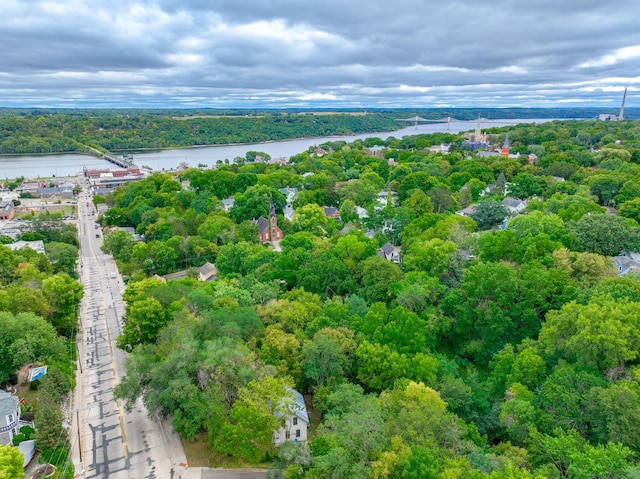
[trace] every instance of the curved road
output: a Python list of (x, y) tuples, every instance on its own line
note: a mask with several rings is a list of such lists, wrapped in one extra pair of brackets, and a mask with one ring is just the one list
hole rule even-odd
[(116, 348), (115, 341), (122, 331), (124, 311), (122, 296), (124, 286), (112, 257), (101, 252), (102, 232), (96, 225), (94, 208), (86, 184), (78, 201), (78, 224), (80, 243), (80, 279), (85, 289), (80, 314), (80, 330), (78, 336), (78, 360), (77, 385), (74, 396), (71, 431), (72, 455), (77, 478), (142, 479), (178, 479), (185, 475), (186, 459), (179, 439), (170, 426), (148, 419), (145, 406), (139, 401), (130, 413), (113, 399), (113, 390), (125, 373), (126, 353)]

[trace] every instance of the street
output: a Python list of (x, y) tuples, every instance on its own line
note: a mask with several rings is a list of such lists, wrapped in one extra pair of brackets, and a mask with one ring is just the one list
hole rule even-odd
[(80, 244), (80, 280), (84, 286), (85, 292), (80, 311), (80, 329), (77, 340), (78, 358), (77, 385), (74, 396), (71, 433), (72, 454), (76, 476), (86, 478), (177, 479), (185, 473), (186, 461), (180, 440), (168, 425), (147, 419), (147, 412), (140, 400), (129, 413), (113, 396), (114, 388), (125, 374), (126, 353), (116, 348), (116, 338), (121, 334), (125, 307), (122, 297), (124, 286), (112, 257), (101, 252), (102, 232), (95, 224), (96, 214), (86, 184), (78, 202), (78, 229)]

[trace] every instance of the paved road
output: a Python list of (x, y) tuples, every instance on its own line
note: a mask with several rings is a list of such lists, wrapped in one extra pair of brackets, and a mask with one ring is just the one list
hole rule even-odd
[(86, 290), (80, 313), (80, 333), (78, 337), (78, 358), (79, 364), (72, 416), (73, 423), (71, 428), (72, 456), (76, 469), (76, 477), (126, 479), (177, 479), (185, 473), (186, 461), (180, 441), (169, 426), (148, 419), (146, 410), (140, 401), (129, 414), (113, 397), (113, 390), (125, 373), (124, 363), (127, 354), (116, 348), (115, 341), (122, 331), (124, 310), (122, 295), (124, 287), (112, 257), (101, 252), (102, 233), (95, 225), (96, 213), (85, 188), (78, 203), (78, 223), (80, 242), (81, 280)]

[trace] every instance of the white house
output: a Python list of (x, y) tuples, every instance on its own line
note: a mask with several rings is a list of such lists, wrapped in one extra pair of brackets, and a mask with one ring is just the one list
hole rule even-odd
[(6, 245), (11, 250), (15, 251), (19, 250), (23, 248), (30, 248), (38, 253), (45, 254), (45, 248), (43, 240), (25, 241), (20, 240)]
[(296, 390), (290, 390), (294, 394), (296, 403), (292, 406), (291, 414), (285, 418), (285, 423), (283, 427), (274, 434), (274, 445), (279, 446), (288, 440), (292, 440), (296, 442), (306, 442), (308, 439), (308, 430), (310, 422), (303, 396)]
[(356, 206), (356, 211), (359, 218), (360, 220), (365, 219), (369, 217), (367, 210), (365, 208), (358, 206)]
[(298, 192), (298, 188), (293, 188), (287, 187), (285, 188), (280, 188), (279, 190), (286, 198), (286, 203), (291, 204), (295, 201), (296, 196)]
[(18, 397), (12, 395), (4, 391), (0, 390), (0, 444), (4, 445), (13, 443), (12, 442), (13, 437), (19, 433), (19, 424), (20, 414), (19, 401)]
[(526, 209), (527, 203), (524, 201), (518, 199), (508, 198), (503, 198), (502, 202), (509, 210), (511, 214), (518, 214), (522, 212)]
[(283, 214), (284, 218), (291, 222), (292, 222), (295, 214), (294, 208), (293, 208), (292, 204), (287, 204), (283, 210)]
[(397, 192), (393, 191), (392, 192), (385, 190), (381, 190), (378, 194), (377, 200), (379, 205), (379, 206), (383, 207), (387, 206), (389, 198), (390, 197), (391, 197), (393, 205), (391, 206), (395, 206), (397, 203)]
[(400, 247), (395, 246), (388, 242), (377, 250), (378, 255), (384, 259), (393, 262), (397, 264), (400, 263), (400, 254), (401, 250)]
[(224, 210), (228, 212), (234, 206), (235, 200), (233, 196), (230, 196), (222, 200), (222, 202)]

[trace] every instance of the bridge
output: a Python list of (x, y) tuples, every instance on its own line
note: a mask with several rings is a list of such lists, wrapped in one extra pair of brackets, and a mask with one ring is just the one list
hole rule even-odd
[(397, 119), (397, 121), (408, 122), (413, 123), (416, 129), (419, 123), (445, 123), (445, 122), (449, 124), (452, 120), (456, 120), (455, 118), (449, 117), (439, 119), (435, 120), (426, 119), (418, 116), (413, 117), (404, 119)]
[(121, 159), (109, 154), (103, 154), (103, 159), (112, 163), (122, 168), (127, 168), (134, 166), (133, 157), (134, 156), (130, 155), (124, 154)]

